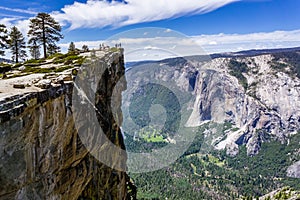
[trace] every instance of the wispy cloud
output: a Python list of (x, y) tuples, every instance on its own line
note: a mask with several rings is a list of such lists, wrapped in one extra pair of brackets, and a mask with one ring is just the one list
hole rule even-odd
[(7, 18), (24, 18), (22, 16), (10, 14), (0, 13), (0, 17), (2, 18), (6, 17)]
[[(29, 21), (28, 17), (15, 15), (13, 14), (14, 15), (2, 13), (0, 15), (5, 17), (0, 18), (0, 24), (2, 24), (6, 25), (6, 27), (10, 28), (14, 26), (18, 27), (19, 29), (25, 37), (26, 37), (29, 27)], [(0, 10), (2, 10), (14, 12), (18, 13), (34, 15), (38, 13), (30, 10), (11, 8), (0, 6)]]
[(255, 33), (243, 34), (222, 34), (222, 33), (214, 35), (205, 35), (195, 36), (192, 38), (196, 39), (199, 44), (204, 45), (211, 43), (213, 38), (214, 45), (215, 44), (232, 43), (242, 42), (246, 43), (248, 42), (252, 43), (258, 41), (256, 42), (261, 42), (263, 41), (268, 42), (289, 41), (300, 41), (300, 30), (295, 30), (291, 31), (284, 31), (264, 32)]
[(0, 6), (0, 10), (4, 10), (8, 11), (21, 13), (34, 15), (38, 13), (30, 10), (21, 9), (13, 8), (12, 8)]
[(65, 6), (60, 12), (53, 12), (54, 17), (61, 22), (66, 22), (70, 24), (70, 29), (85, 28), (93, 28), (98, 27), (100, 28), (109, 26), (114, 27), (118, 27), (145, 22), (148, 22), (160, 20), (180, 17), (182, 16), (200, 14), (209, 12), (228, 4), (240, 0), (183, 0), (161, 0), (157, 1), (149, 0), (129, 0), (121, 2), (119, 1), (109, 1), (105, 0), (101, 1), (97, 0), (89, 0), (85, 3), (74, 2), (74, 4)]
[(244, 34), (224, 34), (208, 35), (204, 35), (196, 36), (192, 37), (195, 41), (207, 51), (211, 53), (219, 52), (232, 51), (236, 51), (252, 49), (280, 48), (300, 46), (300, 30), (294, 30), (292, 31), (284, 31), (264, 32)]

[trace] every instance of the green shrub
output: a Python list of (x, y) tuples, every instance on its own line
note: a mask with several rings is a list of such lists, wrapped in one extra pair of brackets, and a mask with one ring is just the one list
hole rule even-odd
[(78, 72), (78, 70), (77, 69), (73, 69), (72, 71), (72, 75), (75, 76), (77, 76)]
[(226, 121), (224, 124), (223, 131), (224, 131), (228, 130), (232, 128), (232, 124), (231, 123)]
[(50, 68), (46, 68), (34, 67), (30, 67), (26, 66), (25, 70), (23, 70), (23, 72), (28, 73), (49, 73), (54, 71), (55, 69), (54, 67)]
[(56, 72), (62, 72), (68, 69), (71, 69), (75, 67), (73, 66), (64, 66), (59, 68), (58, 68), (53, 71)]
[(80, 57), (82, 58), (77, 59), (74, 64), (77, 65), (82, 65), (83, 63), (86, 59), (84, 57)]
[(236, 71), (240, 73), (248, 73), (249, 69), (246, 63), (242, 62), (239, 62), (233, 59), (232, 58), (229, 62), (229, 65), (228, 66), (231, 71)]
[(64, 63), (65, 65), (69, 65), (77, 62), (81, 65), (84, 60), (85, 59), (81, 56), (80, 56), (73, 54), (61, 54), (63, 55), (59, 55), (54, 58), (53, 63), (56, 64), (60, 64)]
[(56, 59), (58, 60), (54, 60), (53, 63), (54, 64), (59, 64), (64, 63), (64, 60), (62, 59)]
[(230, 130), (233, 132), (238, 131), (240, 129), (236, 127)]
[(114, 47), (110, 48), (111, 53), (112, 52), (116, 52), (120, 50), (119, 49), (115, 47)]
[(39, 64), (47, 62), (43, 59), (31, 59), (26, 61), (25, 60), (24, 64)]
[(0, 63), (0, 67), (12, 67), (12, 64), (6, 63)]
[(58, 57), (65, 55), (61, 53), (56, 53), (54, 54), (49, 56), (48, 59), (50, 59)]
[(23, 65), (22, 63), (17, 63), (13, 65), (13, 68), (17, 68)]
[[(271, 64), (271, 68), (275, 69), (274, 70), (282, 72), (287, 74), (291, 76), (295, 76), (299, 78), (300, 78), (300, 56), (299, 51), (294, 51), (296, 52), (287, 52), (277, 53), (273, 54), (274, 57), (270, 64)], [(287, 63), (287, 64), (281, 62), (283, 61)], [(288, 67), (288, 71), (287, 69)]]

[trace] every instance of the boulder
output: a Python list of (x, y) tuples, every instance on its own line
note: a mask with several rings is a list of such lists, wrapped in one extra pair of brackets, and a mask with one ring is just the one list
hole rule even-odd
[(26, 67), (24, 65), (18, 68), (21, 72), (22, 71), (26, 69)]
[(293, 178), (300, 178), (300, 161), (299, 161), (295, 163), (289, 167), (288, 166), (287, 172), (287, 176)]
[(45, 79), (38, 81), (35, 85), (35, 86), (40, 88), (43, 89), (47, 89), (51, 87), (51, 82), (53, 82), (49, 79)]
[(14, 85), (13, 83), (13, 88), (21, 89), (25, 89), (25, 84), (21, 83), (15, 83)]

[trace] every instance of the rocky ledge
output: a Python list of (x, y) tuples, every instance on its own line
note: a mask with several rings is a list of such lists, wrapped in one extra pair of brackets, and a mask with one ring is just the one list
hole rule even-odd
[[(69, 82), (62, 82), (62, 83), (58, 85), (59, 84), (52, 85), (49, 79), (45, 79), (38, 82), (43, 83), (44, 80), (46, 85), (47, 84), (49, 88), (47, 89), (42, 89), (36, 92), (32, 92), (28, 91), (24, 93), (6, 97), (0, 100), (0, 123), (3, 123), (12, 119), (18, 116), (24, 112), (25, 110), (33, 107), (38, 105), (42, 105), (43, 103), (48, 101), (52, 99), (55, 99), (59, 97), (64, 95), (69, 96), (72, 92), (73, 86), (73, 82), (67, 81)], [(67, 100), (70, 101), (70, 99)]]

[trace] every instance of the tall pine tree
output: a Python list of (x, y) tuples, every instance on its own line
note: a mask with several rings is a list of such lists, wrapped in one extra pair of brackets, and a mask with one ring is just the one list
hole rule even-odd
[(29, 50), (32, 58), (35, 59), (39, 59), (41, 55), (40, 52), (40, 47), (37, 43), (36, 41), (33, 41), (31, 46), (29, 46)]
[(7, 49), (8, 38), (6, 26), (4, 24), (0, 24), (0, 56), (4, 56), (5, 54), (4, 48), (5, 49)]
[(61, 32), (61, 28), (60, 24), (53, 19), (49, 14), (45, 13), (38, 13), (36, 17), (30, 20), (29, 31), (28, 30), (29, 44), (33, 43), (34, 40), (43, 46), (43, 50), (44, 58), (47, 58), (47, 51), (55, 49), (59, 49), (58, 48), (55, 43), (59, 41), (59, 40), (63, 38), (63, 35), (59, 32)]
[(9, 35), (9, 48), (11, 51), (12, 55), (12, 59), (17, 63), (19, 62), (19, 59), (24, 59), (26, 56), (26, 50), (25, 52), (26, 45), (24, 37), (20, 31), (19, 31), (17, 27), (13, 26), (15, 27), (12, 27), (10, 32)]
[(76, 50), (76, 48), (74, 42), (71, 42), (68, 49), (68, 53), (70, 54), (74, 54)]

